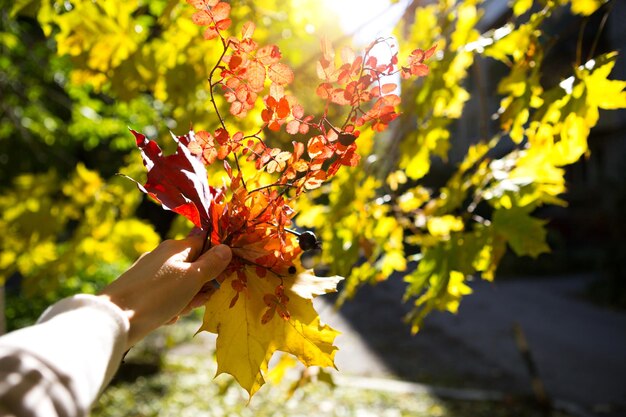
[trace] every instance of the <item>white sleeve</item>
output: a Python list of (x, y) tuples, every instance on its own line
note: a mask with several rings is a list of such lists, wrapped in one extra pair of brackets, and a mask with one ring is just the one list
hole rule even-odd
[(77, 295), (62, 300), (47, 309), (40, 318), (37, 324), (0, 337), (0, 415), (37, 417), (44, 416), (78, 417), (87, 415), (92, 404), (111, 379), (118, 368), (123, 356), (129, 328), (128, 320), (120, 308), (103, 298), (90, 295)]

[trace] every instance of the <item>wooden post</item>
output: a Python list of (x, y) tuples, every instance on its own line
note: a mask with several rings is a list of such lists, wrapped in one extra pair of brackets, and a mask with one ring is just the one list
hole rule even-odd
[(545, 389), (543, 382), (540, 377), (537, 366), (531, 353), (529, 345), (525, 335), (519, 323), (513, 323), (513, 330), (517, 346), (524, 361), (524, 363), (531, 379), (531, 384), (533, 392), (538, 403), (543, 407), (547, 409), (551, 408), (551, 401)]

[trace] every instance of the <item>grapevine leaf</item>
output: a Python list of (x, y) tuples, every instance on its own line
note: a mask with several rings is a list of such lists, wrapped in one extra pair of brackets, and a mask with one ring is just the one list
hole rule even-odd
[(212, 0), (211, 1), (193, 0), (187, 0), (187, 2), (197, 10), (192, 16), (192, 21), (196, 24), (202, 26), (208, 26), (204, 33), (204, 38), (210, 40), (220, 36), (219, 31), (228, 29), (232, 22), (229, 16), (231, 8), (230, 4), (224, 2)]
[[(217, 26), (221, 22), (229, 20), (228, 17), (230, 13), (231, 7), (229, 3), (223, 2), (219, 2), (213, 7), (212, 11), (213, 17)], [(224, 28), (225, 29), (228, 27)]]
[(218, 155), (218, 152), (215, 146), (213, 136), (209, 133), (204, 131), (200, 131), (195, 134), (196, 140), (189, 144), (189, 149), (192, 154), (197, 155), (201, 157), (202, 161), (205, 165), (211, 165), (216, 159)]
[(219, 3), (219, 0), (187, 0), (187, 3), (197, 9), (203, 9), (213, 7)]
[(397, 86), (395, 83), (388, 83), (383, 85), (382, 86), (381, 88), (382, 94), (388, 94), (396, 90)]
[(412, 51), (408, 59), (408, 67), (402, 67), (401, 75), (403, 79), (407, 79), (413, 76), (419, 77), (428, 75), (429, 71), (428, 66), (423, 62), (430, 58), (434, 53), (436, 51), (437, 45), (435, 45), (426, 51), (421, 50), (423, 49), (416, 49)]

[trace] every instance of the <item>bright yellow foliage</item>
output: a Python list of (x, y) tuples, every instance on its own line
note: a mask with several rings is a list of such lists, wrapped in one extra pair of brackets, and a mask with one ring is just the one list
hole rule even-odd
[[(544, 46), (550, 43), (541, 27), (563, 4), (577, 14), (591, 15), (605, 0), (511, 0), (514, 17), (504, 25), (481, 35), (477, 27), (483, 12), (481, 1), (440, 0), (418, 8), (399, 25), (397, 35), (402, 63), (414, 48), (438, 48), (428, 63), (430, 74), (416, 82), (402, 84), (403, 114), (396, 130), (375, 141), (371, 131), (362, 131), (358, 141), (361, 164), (356, 170), (342, 169), (332, 182), (309, 194), (312, 199), (298, 202), (296, 225), (314, 229), (324, 244), (319, 262), (348, 278), (340, 301), (352, 295), (361, 284), (380, 282), (401, 271), (408, 285), (405, 299), (415, 306), (408, 318), (415, 332), (425, 315), (435, 309), (457, 312), (461, 297), (471, 292), (466, 280), (475, 275), (491, 281), (508, 244), (517, 255), (536, 257), (548, 251), (544, 221), (533, 216), (534, 210), (545, 204), (565, 204), (560, 197), (565, 191), (564, 167), (589, 154), (587, 140), (603, 109), (610, 110), (626, 107), (626, 82), (609, 79), (617, 54), (602, 55), (572, 70), (572, 76), (547, 92), (542, 83)], [(38, 19), (47, 35), (53, 35), (60, 55), (67, 54), (73, 63), (70, 85), (83, 84), (124, 102), (147, 93), (162, 113), (186, 128), (193, 123), (195, 129), (218, 125), (213, 111), (208, 111), (207, 77), (221, 51), (220, 44), (201, 41), (200, 29), (190, 21), (191, 9), (180, 0), (109, 2), (78, 0), (72, 2), (20, 0), (14, 6), (17, 11), (38, 2)], [(150, 226), (134, 218), (140, 195), (120, 178), (107, 179), (79, 164), (72, 176), (60, 179), (54, 173), (18, 176), (11, 191), (0, 197), (0, 270), (2, 280), (15, 272), (25, 275), (32, 289), (53, 285), (48, 277), (72, 278), (81, 273), (95, 274), (100, 264), (121, 264), (154, 247), (159, 239)], [(338, 278), (260, 276), (249, 266), (247, 285), (243, 289), (235, 276), (227, 276), (208, 304), (201, 330), (219, 333), (217, 345), (218, 373), (231, 373), (252, 396), (266, 380), (269, 360), (276, 350), (291, 353), (306, 365), (333, 366), (335, 330), (320, 323), (310, 299), (335, 288)], [(431, 172), (433, 156), (446, 163), (454, 136), (451, 127), (464, 113), (469, 99), (468, 76), (478, 56), (496, 60), (506, 75), (494, 81), (500, 106), (495, 116), (499, 131), (493, 138), (477, 137), (443, 187), (428, 188), (419, 181)], [(305, 42), (323, 23), (310, 24), (310, 14), (319, 12), (314, 1), (285, 2), (274, 0), (262, 4), (280, 13), (266, 13), (254, 2), (233, 6), (234, 29), (243, 16), (251, 15), (272, 25), (257, 24), (258, 41), (285, 41), (282, 51), (294, 65), (314, 65), (313, 54)], [(284, 311), (276, 306), (268, 322), (261, 322), (272, 308), (265, 300), (282, 282), (287, 299)], [(259, 126), (260, 109), (241, 120), (225, 120), (249, 133)], [(137, 179), (143, 166), (130, 164), (121, 171)], [(502, 142), (511, 138), (514, 148), (502, 156)], [(79, 225), (61, 242), (59, 236), (75, 221)], [(224, 178), (210, 173), (211, 184), (220, 185)], [(255, 175), (252, 165), (244, 174), (247, 179)], [(226, 103), (216, 98), (218, 108)]]
[(444, 238), (449, 237), (451, 232), (456, 232), (464, 230), (464, 225), (463, 221), (459, 218), (451, 215), (445, 215), (440, 217), (432, 217), (428, 220), (427, 224), (427, 228), (430, 234), (437, 237)]
[[(115, 177), (108, 184), (94, 171), (88, 170), (83, 164), (78, 164), (75, 173), (63, 183), (54, 173), (21, 176), (16, 179), (13, 189), (0, 197), (0, 232), (4, 238), (0, 242), (0, 281), (4, 282), (6, 278), (17, 272), (26, 278), (27, 292), (34, 293), (55, 288), (61, 281), (78, 275), (89, 276), (95, 274), (103, 264), (123, 266), (128, 264), (138, 256), (154, 248), (160, 240), (150, 225), (130, 216), (139, 202), (139, 196), (134, 191), (134, 184)], [(69, 221), (80, 221), (80, 226), (64, 240), (57, 239), (61, 233), (65, 233)]]
[(513, 7), (513, 11), (515, 16), (519, 16), (523, 14), (529, 10), (532, 6), (533, 2), (533, 0), (515, 0), (511, 2)]
[(573, 13), (587, 16), (592, 14), (599, 8), (609, 0), (571, 0), (571, 8)]

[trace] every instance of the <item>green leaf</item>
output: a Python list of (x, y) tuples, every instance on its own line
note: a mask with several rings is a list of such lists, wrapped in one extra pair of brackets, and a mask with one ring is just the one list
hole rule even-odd
[(514, 252), (519, 256), (529, 255), (534, 258), (543, 253), (549, 252), (550, 250), (546, 242), (546, 232), (545, 227), (546, 221), (537, 219), (530, 216), (527, 208), (514, 207), (509, 209), (500, 209), (495, 211), (493, 219), (493, 227), (495, 233), (504, 237)]

